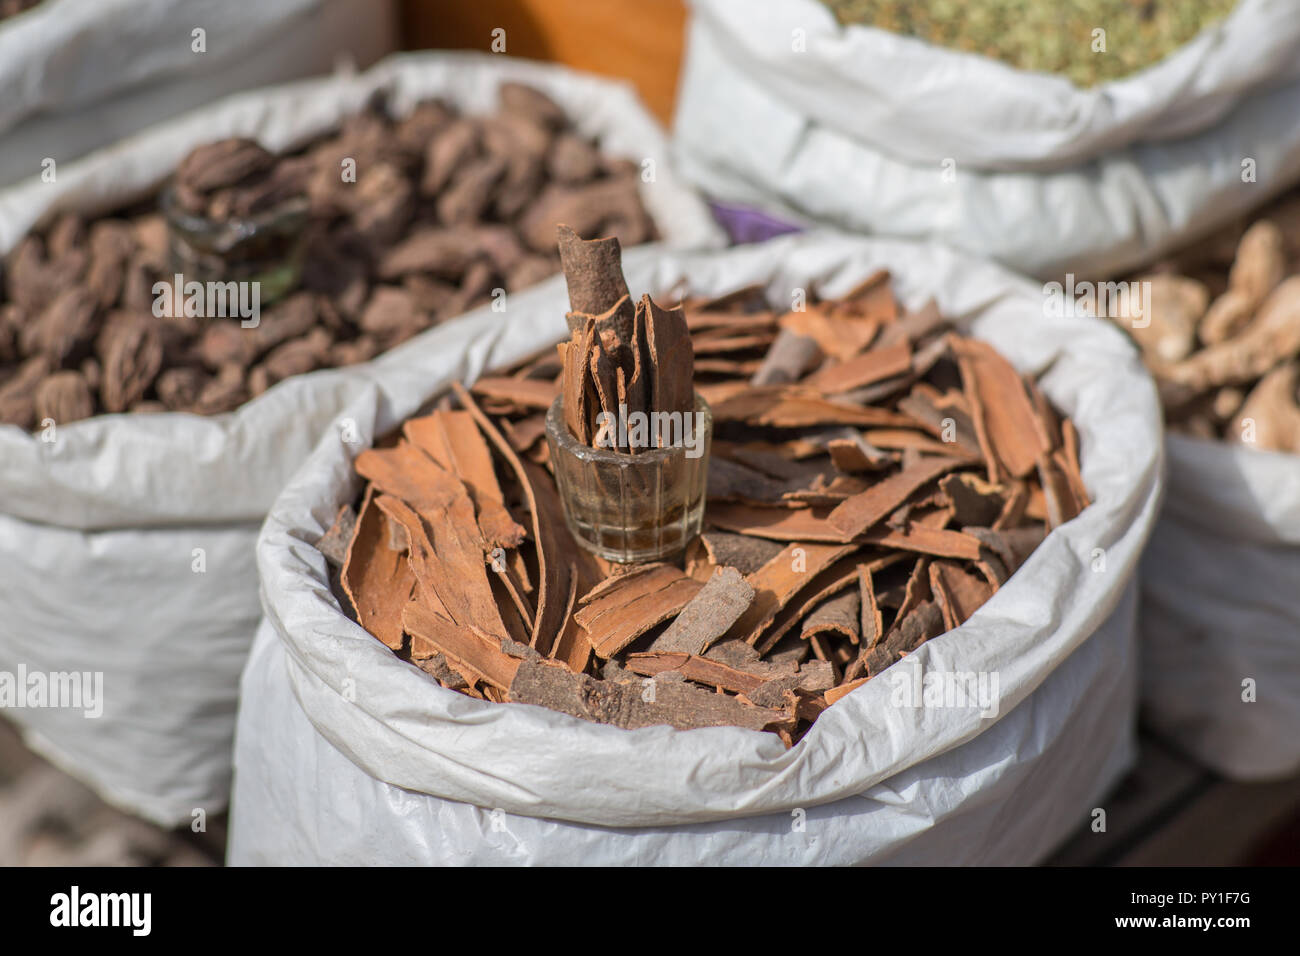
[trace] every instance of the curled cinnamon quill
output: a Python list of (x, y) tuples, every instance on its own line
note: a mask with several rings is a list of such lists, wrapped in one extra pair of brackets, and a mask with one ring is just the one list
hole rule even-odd
[[(571, 310), (566, 317), (572, 336), (561, 347), (564, 370), (562, 387), (566, 422), (572, 435), (588, 446), (603, 438), (597, 423), (636, 413), (691, 412), (694, 406), (694, 355), (684, 311), (679, 307), (664, 310), (646, 294), (634, 305), (622, 272), (620, 243), (614, 237), (583, 241), (572, 228), (562, 224), (557, 227), (559, 251), (568, 290)], [(619, 443), (616, 450), (633, 454), (637, 449)]]

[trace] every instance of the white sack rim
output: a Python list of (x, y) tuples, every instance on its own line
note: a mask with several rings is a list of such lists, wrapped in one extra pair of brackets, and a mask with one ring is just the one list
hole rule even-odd
[[(830, 9), (815, 0), (690, 0), (694, 11), (724, 43), (718, 44), (736, 68), (804, 114), (855, 141), (900, 159), (929, 165), (949, 156), (961, 164), (988, 170), (1042, 170), (1074, 165), (1126, 145), (1185, 137), (1214, 125), (1252, 94), (1300, 77), (1300, 22), (1292, 0), (1242, 0), (1231, 13), (1161, 61), (1124, 78), (1083, 90), (1062, 76), (1023, 70), (985, 56), (940, 47), (919, 39), (863, 25), (841, 26)], [(796, 52), (791, 41), (795, 30), (802, 31), (806, 49)]]

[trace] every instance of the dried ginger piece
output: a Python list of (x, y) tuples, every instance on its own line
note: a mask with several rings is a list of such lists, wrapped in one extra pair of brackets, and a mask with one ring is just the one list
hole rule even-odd
[(1264, 449), (1300, 455), (1300, 362), (1292, 361), (1274, 369), (1263, 377), (1247, 397), (1226, 432), (1227, 437)]
[(1240, 241), (1235, 260), (1229, 274), (1228, 289), (1212, 303), (1201, 320), (1198, 330), (1200, 341), (1206, 345), (1217, 345), (1229, 339), (1243, 329), (1267, 296), (1284, 279), (1286, 268), (1286, 251), (1284, 238), (1278, 227), (1268, 220), (1259, 220), (1247, 230)]

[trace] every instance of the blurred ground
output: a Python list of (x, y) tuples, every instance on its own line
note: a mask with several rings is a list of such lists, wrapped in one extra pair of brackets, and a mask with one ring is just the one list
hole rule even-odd
[(15, 728), (0, 719), (0, 866), (220, 866), (224, 853), (226, 821), (209, 819), (207, 833), (193, 833), (188, 830), (166, 831), (121, 812), (102, 802), (88, 789), (24, 747)]
[[(1300, 865), (1300, 777), (1266, 784), (1236, 784), (1217, 777), (1150, 737), (1142, 738), (1140, 764), (1101, 804), (1107, 814), (1105, 832), (1095, 832), (1085, 825), (1047, 861), (1050, 866)], [(220, 866), (225, 853), (226, 818), (209, 820), (207, 833), (160, 829), (106, 805), (88, 789), (25, 748), (13, 726), (0, 719), (0, 866)]]
[(1300, 776), (1266, 783), (1240, 784), (1218, 777), (1158, 739), (1145, 734), (1140, 737), (1138, 765), (1098, 806), (1106, 811), (1105, 831), (1097, 832), (1085, 824), (1047, 861), (1049, 865), (1082, 866), (1247, 866), (1300, 864)]

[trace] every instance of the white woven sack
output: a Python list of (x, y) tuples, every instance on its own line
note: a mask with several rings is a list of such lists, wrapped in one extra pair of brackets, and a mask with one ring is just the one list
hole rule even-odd
[[(471, 315), (439, 330), (446, 347), (388, 375), (344, 412), (360, 441), (323, 440), (272, 507), (257, 547), (266, 617), (243, 680), (229, 859), (234, 864), (407, 863), (1027, 863), (1041, 859), (1087, 816), (1134, 758), (1136, 563), (1158, 508), (1162, 449), (1154, 388), (1121, 332), (1093, 319), (1046, 319), (1041, 290), (995, 267), (931, 246), (815, 234), (690, 258), (642, 249), (624, 258), (629, 287), (667, 296), (684, 288), (706, 296), (761, 282), (775, 301), (786, 301), (794, 287), (840, 295), (875, 268), (888, 267), (903, 302), (915, 307), (928, 297), (1025, 371), (1043, 372), (1042, 388), (1081, 430), (1084, 478), (1096, 501), (1077, 518), (1053, 532), (1008, 583), (963, 626), (932, 641), (827, 710), (791, 751), (775, 737), (732, 728), (620, 730), (532, 706), (487, 704), (444, 689), (343, 616), (328, 588), (324, 559), (312, 546), (339, 506), (358, 492), (352, 457), (455, 381), (507, 363), (563, 337), (567, 296), (559, 277), (513, 299), (507, 315)], [(898, 677), (944, 672), (998, 675), (997, 716), (967, 709), (893, 704)]]
[(1248, 781), (1282, 778), (1300, 770), (1300, 462), (1295, 456), (1169, 435), (1167, 439), (1168, 493), (1141, 569), (1141, 696), (1145, 722), (1197, 759), (1228, 777)]
[(1232, 15), (1159, 64), (1121, 80), (1083, 91), (1060, 77), (1032, 73), (865, 26), (840, 27), (827, 7), (815, 0), (690, 0), (693, 12), (674, 128), (674, 145), (683, 169), (703, 189), (721, 200), (751, 204), (782, 216), (865, 233), (937, 240), (1047, 279), (1069, 271), (1090, 279), (1134, 268), (1246, 211), (1300, 178), (1300, 19), (1291, 0), (1244, 0)]
[(216, 4), (198, 0), (46, 0), (20, 15), (0, 22), (0, 89), (7, 91), (0, 105), (0, 186), (44, 173), (43, 161), (53, 159), (58, 167), (152, 125), (239, 91), (329, 73), (342, 63), (367, 67), (392, 49), (396, 15), (390, 0), (358, 4), (351, 0), (262, 0), (255, 4)]

